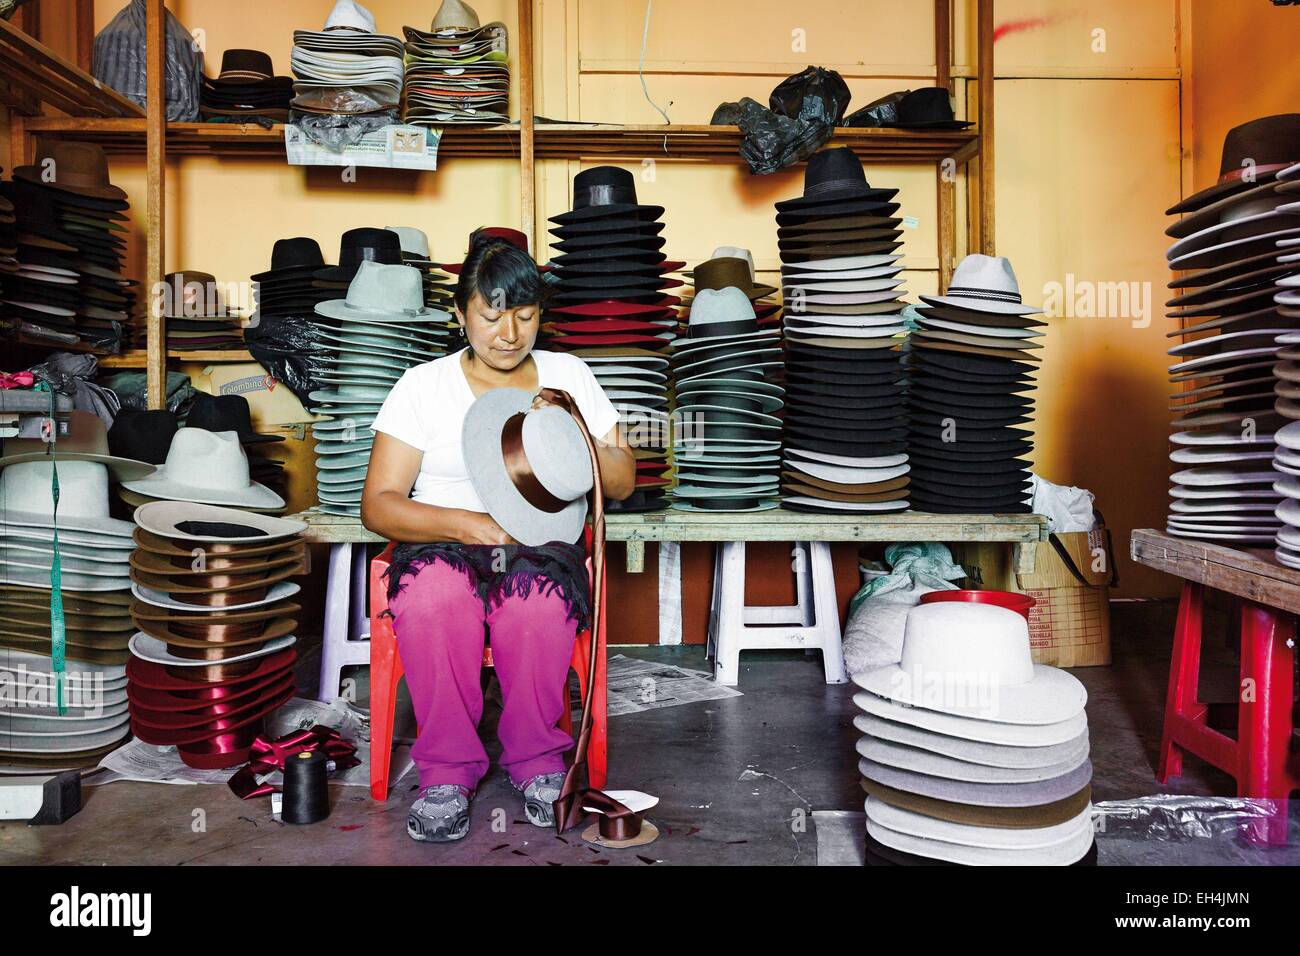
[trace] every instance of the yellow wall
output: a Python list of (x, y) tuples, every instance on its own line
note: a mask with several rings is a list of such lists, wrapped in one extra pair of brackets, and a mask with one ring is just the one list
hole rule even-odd
[[(1124, 553), (1130, 528), (1162, 525), (1167, 499), (1167, 409), (1163, 211), (1185, 191), (1180, 129), (1195, 124), (1216, 168), (1221, 129), (1240, 119), (1226, 115), (1244, 91), (1259, 93), (1252, 63), (1288, 63), (1294, 40), (1254, 26), (1262, 18), (1300, 15), (1265, 3), (1249, 17), (1238, 0), (1195, 0), (1196, 21), (1180, 24), (1180, 0), (999, 0), (997, 7), (997, 249), (1014, 263), (1026, 301), (1044, 302), (1052, 283), (1134, 283), (1151, 295), (1151, 323), (1136, 328), (1132, 317), (1051, 317), (1040, 382), (1036, 470), (1049, 480), (1093, 489)], [(363, 225), (414, 224), (429, 232), (436, 256), (455, 258), (473, 226), (518, 221), (518, 171), (512, 162), (450, 160), (434, 174), (398, 174), (361, 169), (356, 184), (341, 183), (335, 170), (302, 171), (275, 161), (196, 158), (170, 164), (167, 267), (202, 269), (230, 282), (264, 269), (275, 237), (313, 235), (332, 258), (343, 229)], [(656, 0), (646, 48), (646, 87), (675, 123), (706, 123), (717, 103), (747, 95), (762, 102), (780, 79), (812, 63), (838, 68), (853, 91), (852, 109), (887, 91), (926, 84), (934, 69), (932, 4), (925, 0), (816, 0), (798, 5), (770, 0)], [(538, 113), (556, 119), (659, 122), (637, 79), (645, 6), (643, 0), (536, 0)], [(799, 170), (754, 178), (739, 164), (656, 162), (634, 162), (642, 200), (664, 205), (669, 256), (696, 262), (724, 243), (751, 247), (761, 271), (778, 268), (772, 202), (801, 190)], [(173, 0), (169, 5), (187, 27), (202, 30), (212, 74), (227, 46), (264, 48), (286, 72), (293, 28), (320, 28), (330, 0), (283, 0), (273, 3)], [(918, 221), (905, 235), (909, 291), (930, 293), (936, 286), (934, 175), (929, 169), (869, 168), (871, 182), (898, 186), (905, 213)], [(437, 0), (371, 0), (381, 32), (399, 33), (403, 24), (426, 26)], [(538, 171), (540, 217), (567, 209), (575, 163), (549, 162)], [(1172, 581), (1122, 563), (1123, 593), (1169, 595)], [(975, 53), (965, 34), (975, 4), (957, 0), (955, 72), (960, 79)], [(1189, 86), (1181, 72), (1180, 37), (1195, 34), (1195, 114), (1184, 117)], [(142, 204), (140, 162), (118, 158), (113, 174)], [(516, 26), (513, 0), (479, 0), (479, 15)], [(1275, 59), (1238, 56), (1248, 34), (1277, 46)], [(1267, 88), (1296, 102), (1294, 70), (1290, 80), (1267, 78)], [(96, 9), (100, 27), (120, 8), (120, 1), (101, 0)], [(48, 26), (50, 43), (62, 30)]]

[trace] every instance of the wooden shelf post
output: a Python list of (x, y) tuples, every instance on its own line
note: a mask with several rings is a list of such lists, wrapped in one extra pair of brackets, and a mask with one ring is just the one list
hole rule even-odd
[(971, 249), (989, 255), (995, 255), (995, 220), (994, 203), (995, 181), (995, 148), (994, 113), (995, 91), (994, 42), (994, 0), (978, 0), (977, 14), (979, 102), (978, 128), (980, 133), (978, 197), (978, 247)]
[(165, 272), (165, 166), (166, 144), (165, 47), (165, 0), (146, 0), (146, 87), (147, 91), (146, 124), (147, 183), (146, 190), (146, 273), (141, 289), (147, 303), (147, 404), (150, 409), (165, 408), (167, 360), (164, 319), (162, 313), (163, 298), (155, 294), (156, 284), (161, 283)]
[(536, 201), (535, 156), (533, 31), (533, 0), (518, 0), (518, 62), (520, 109), (520, 154), (521, 230), (528, 237), (531, 251), (535, 256), (540, 254), (537, 233), (535, 205)]

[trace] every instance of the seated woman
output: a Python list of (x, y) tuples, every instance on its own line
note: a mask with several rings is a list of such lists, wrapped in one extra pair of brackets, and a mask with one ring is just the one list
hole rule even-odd
[(587, 365), (575, 355), (534, 350), (547, 288), (532, 257), (505, 239), (474, 233), (455, 295), (455, 313), (470, 345), (457, 353), (409, 369), (391, 391), (372, 425), (375, 439), (362, 499), (362, 520), (367, 528), (397, 543), (389, 576), (390, 609), (420, 732), (412, 751), (422, 790), (408, 814), (408, 835), (419, 841), (446, 842), (463, 838), (469, 828), (469, 801), (490, 764), (477, 730), (483, 707), (480, 673), (487, 630), (504, 701), (499, 726), (501, 765), (523, 797), (526, 816), (537, 827), (550, 827), (564, 772), (563, 754), (573, 742), (556, 724), (568, 704), (567, 673), (577, 630), (588, 626), (590, 597), (584, 543), (567, 541), (526, 548), (514, 541), (487, 513), (469, 479), (461, 447), (462, 422), (474, 399), (495, 388), (562, 389), (573, 398), (597, 445), (606, 497), (623, 500), (635, 489), (635, 463), (614, 408)]

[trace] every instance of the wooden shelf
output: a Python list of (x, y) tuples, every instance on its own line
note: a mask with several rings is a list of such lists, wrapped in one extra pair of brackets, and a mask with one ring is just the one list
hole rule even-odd
[[(230, 363), (255, 361), (250, 352), (243, 349), (226, 350), (168, 351), (168, 358), (188, 362), (211, 363)], [(128, 350), (118, 355), (105, 355), (99, 359), (100, 368), (144, 368), (147, 364), (147, 353), (145, 349)]]
[[(539, 123), (535, 128), (536, 159), (668, 159), (740, 161), (741, 131), (731, 126), (623, 126), (603, 124)], [(964, 163), (977, 153), (979, 138), (977, 130), (921, 131), (840, 128), (831, 143), (851, 147), (865, 163), (936, 163), (949, 158)], [(267, 128), (256, 124), (170, 123), (167, 136), (167, 155), (259, 156), (284, 157), (283, 125)], [(96, 142), (112, 153), (141, 153), (145, 146), (145, 122), (143, 118), (106, 119), (43, 117), (28, 120), (28, 131), (73, 137)], [(519, 158), (521, 133), (518, 124), (500, 126), (444, 129), (439, 151), (441, 156), (471, 158)]]
[(0, 101), (26, 116), (35, 116), (44, 104), (79, 117), (134, 117), (143, 123), (144, 111), (137, 105), (8, 22), (0, 19), (0, 81), (5, 86), (0, 92)]

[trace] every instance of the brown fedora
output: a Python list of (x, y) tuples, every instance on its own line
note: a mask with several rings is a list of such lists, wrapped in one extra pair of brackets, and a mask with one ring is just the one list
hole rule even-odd
[(740, 289), (752, 300), (772, 295), (778, 291), (775, 287), (755, 283), (749, 264), (746, 260), (738, 257), (720, 257), (703, 262), (689, 274), (697, 292), (704, 289), (718, 290), (733, 286)]
[(1170, 215), (1196, 211), (1233, 194), (1243, 192), (1275, 179), (1277, 173), (1300, 160), (1300, 112), (1258, 118), (1231, 129), (1225, 137), (1221, 154), (1220, 176), (1216, 183), (1184, 199), (1165, 212)]
[(299, 566), (293, 565), (275, 569), (247, 574), (208, 573), (182, 577), (152, 574), (132, 568), (131, 580), (137, 584), (167, 594), (172, 600), (188, 605), (216, 608), (262, 601), (270, 592), (272, 585), (303, 573)]
[(107, 157), (103, 149), (97, 144), (39, 138), (37, 142), (34, 164), (15, 167), (13, 177), (33, 183), (48, 186), (63, 192), (95, 199), (126, 201), (127, 194), (109, 181)]
[(243, 544), (232, 538), (229, 543), (204, 541), (201, 545), (185, 538), (168, 538), (137, 527), (132, 539), (138, 548), (153, 554), (169, 557), (184, 557), (192, 560), (197, 549), (210, 556), (250, 557), (277, 553), (294, 540), (275, 539), (269, 543)]
[(250, 574), (291, 565), (302, 566), (307, 558), (305, 541), (295, 541), (267, 554), (249, 556), (207, 553), (206, 548), (196, 555), (192, 552), (183, 556), (165, 556), (141, 549), (134, 550), (129, 558), (131, 568), (148, 573), (176, 578), (195, 577), (220, 573), (234, 576)]
[(152, 626), (177, 623), (182, 626), (178, 633), (188, 633), (187, 627), (207, 623), (226, 625), (262, 622), (281, 617), (295, 617), (301, 610), (301, 606), (289, 600), (281, 600), (240, 611), (210, 610), (198, 610), (188, 611), (159, 607), (141, 600), (134, 600), (130, 609), (131, 618), (144, 630), (140, 622), (148, 622)]
[(139, 621), (139, 629), (167, 644), (172, 653), (176, 653), (175, 647), (196, 649), (212, 646), (242, 648), (241, 653), (249, 649), (248, 645), (263, 644), (276, 638), (293, 634), (298, 621), (291, 617), (282, 617), (268, 620), (239, 623), (201, 624), (179, 624), (174, 622)]

